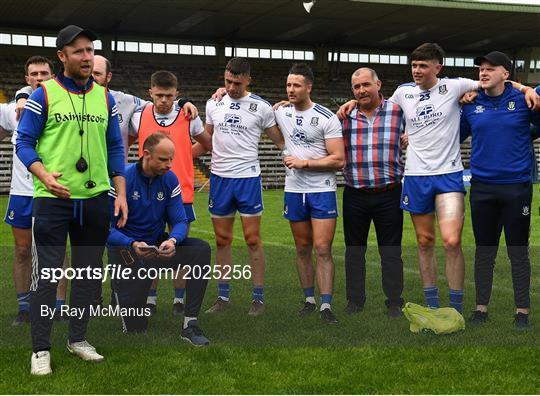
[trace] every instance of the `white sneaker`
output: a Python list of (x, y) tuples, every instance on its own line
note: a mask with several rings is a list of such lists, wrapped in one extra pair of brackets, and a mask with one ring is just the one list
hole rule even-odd
[(101, 362), (105, 359), (103, 356), (97, 353), (95, 348), (85, 340), (80, 342), (72, 343), (70, 344), (68, 340), (67, 349), (68, 351), (86, 361)]
[(31, 362), (31, 375), (47, 375), (52, 373), (50, 357), (50, 351), (40, 351), (36, 353), (32, 353)]

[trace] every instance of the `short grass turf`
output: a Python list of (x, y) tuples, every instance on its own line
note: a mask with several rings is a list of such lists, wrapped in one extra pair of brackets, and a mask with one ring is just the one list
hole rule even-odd
[[(31, 349), (29, 327), (15, 328), (9, 326), (17, 311), (11, 272), (13, 257), (13, 241), (9, 227), (1, 224), (0, 310), (0, 393), (106, 393), (187, 393), (222, 394), (285, 393), (290, 394), (413, 393), (442, 394), (485, 393), (540, 394), (540, 319), (535, 308), (538, 304), (540, 222), (538, 216), (539, 196), (535, 194), (531, 229), (532, 299), (531, 321), (537, 325), (529, 332), (518, 332), (512, 328), (513, 296), (509, 265), (504, 247), (499, 250), (489, 321), (486, 325), (449, 336), (416, 335), (409, 332), (407, 319), (390, 320), (385, 316), (384, 297), (381, 288), (379, 257), (372, 228), (368, 252), (367, 279), (368, 298), (364, 312), (349, 317), (341, 312), (345, 305), (343, 223), (339, 218), (334, 245), (336, 275), (333, 307), (340, 321), (335, 327), (321, 323), (317, 315), (299, 319), (297, 315), (303, 299), (294, 264), (295, 253), (288, 223), (281, 216), (283, 191), (264, 191), (265, 209), (262, 232), (267, 260), (266, 300), (267, 310), (262, 317), (247, 317), (251, 294), (250, 280), (232, 281), (232, 306), (230, 313), (214, 316), (202, 313), (199, 321), (213, 344), (207, 348), (194, 348), (179, 339), (180, 318), (172, 316), (171, 309), (173, 293), (170, 280), (161, 281), (158, 293), (158, 313), (152, 317), (149, 332), (139, 335), (126, 335), (121, 332), (119, 318), (104, 317), (92, 319), (87, 338), (107, 357), (103, 364), (85, 363), (65, 352), (67, 325), (54, 323), (52, 340), (53, 376), (35, 378), (29, 375)], [(403, 257), (405, 265), (404, 300), (423, 303), (422, 288), (418, 272), (414, 233), (408, 214), (405, 214)], [(473, 255), (474, 246), (469, 213), (467, 213), (463, 239), (466, 261), (465, 312), (467, 317), (474, 307)], [(191, 235), (205, 239), (214, 245), (211, 223), (206, 210), (207, 194), (196, 194), (195, 205), (198, 217), (191, 229)], [(235, 225), (234, 264), (247, 265), (247, 254), (242, 241), (240, 221)], [(449, 302), (444, 274), (444, 252), (438, 248), (441, 303)], [(217, 294), (217, 281), (211, 280), (202, 310), (213, 304)], [(8, 198), (0, 197), (0, 211), (4, 214)], [(104, 284), (104, 299), (108, 300), (109, 284)], [(337, 191), (340, 208), (342, 191)]]

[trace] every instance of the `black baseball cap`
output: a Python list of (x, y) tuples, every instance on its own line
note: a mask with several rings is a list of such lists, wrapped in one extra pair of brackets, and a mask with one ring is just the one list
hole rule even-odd
[(474, 60), (474, 64), (480, 66), (482, 62), (486, 61), (490, 63), (491, 65), (496, 66), (503, 66), (509, 73), (512, 68), (512, 63), (509, 57), (505, 54), (501, 52), (497, 51), (492, 51), (486, 55), (477, 57)]
[(97, 35), (93, 32), (75, 25), (68, 25), (61, 30), (58, 34), (56, 41), (56, 47), (59, 51), (66, 45), (72, 42), (76, 38), (80, 35), (82, 35), (93, 41), (98, 39)]

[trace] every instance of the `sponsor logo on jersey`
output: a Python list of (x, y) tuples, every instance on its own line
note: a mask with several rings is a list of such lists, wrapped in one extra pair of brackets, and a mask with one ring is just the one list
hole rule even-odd
[(304, 131), (299, 129), (294, 128), (296, 129), (293, 130), (292, 139), (295, 143), (305, 143), (306, 141), (306, 135)]
[(485, 111), (485, 107), (481, 105), (477, 105), (475, 109), (474, 113), (479, 114), (484, 112)]
[(319, 117), (312, 117), (311, 120), (310, 125), (313, 126), (318, 126), (319, 122)]
[(292, 118), (292, 113), (289, 113), (287, 112), (285, 113), (286, 117)]
[(247, 109), (251, 112), (256, 112), (257, 110), (257, 104), (255, 103), (250, 103), (249, 109)]
[(58, 113), (54, 113), (55, 122), (60, 123), (74, 121), (80, 122), (82, 123), (87, 122), (102, 124), (106, 121), (104, 117), (100, 115), (86, 114), (73, 114), (71, 111), (66, 114)]
[(132, 195), (132, 199), (134, 200), (138, 200), (140, 197), (140, 196), (139, 192), (135, 190)]
[(158, 192), (157, 196), (157, 200), (160, 201), (164, 200), (164, 193), (160, 191), (161, 192)]
[(430, 104), (431, 105), (428, 105), (422, 106), (416, 109), (416, 116), (419, 117), (428, 115), (432, 113), (434, 109), (434, 106)]
[(524, 205), (526, 206), (523, 206), (522, 213), (523, 216), (528, 216), (530, 213), (530, 207), (528, 205)]
[(14, 210), (12, 210), (9, 212), (8, 219), (10, 220), (14, 220), (15, 216), (15, 214)]
[(225, 102), (221, 101), (217, 103), (216, 106), (217, 107), (222, 106), (225, 104), (223, 103)]
[(507, 109), (510, 111), (514, 111), (516, 109), (515, 102), (516, 101), (510, 101), (509, 100)]
[(412, 94), (405, 94), (405, 99), (414, 99), (414, 95)]
[(226, 114), (224, 118), (224, 123), (229, 124), (240, 124), (242, 120), (242, 119), (239, 115), (233, 114)]
[(448, 92), (446, 84), (442, 84), (444, 85), (439, 86), (438, 90), (439, 92), (439, 94), (444, 95)]

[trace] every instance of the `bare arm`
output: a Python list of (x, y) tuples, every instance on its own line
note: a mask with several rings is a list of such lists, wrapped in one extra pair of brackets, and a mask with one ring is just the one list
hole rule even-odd
[[(211, 152), (212, 148), (213, 125), (209, 124), (205, 124), (205, 129), (204, 133), (194, 138), (197, 142), (192, 146), (192, 154), (193, 158), (197, 158), (205, 154), (209, 151)], [(201, 135), (201, 141), (197, 138)]]
[(7, 137), (11, 135), (10, 134), (9, 131), (5, 130), (4, 128), (0, 127), (0, 141), (1, 141)]
[(200, 156), (212, 151), (212, 135), (209, 131), (210, 129), (213, 131), (213, 125), (206, 125), (203, 133), (198, 135), (194, 137), (197, 143), (192, 146), (192, 152), (193, 158), (197, 158)]
[(128, 151), (132, 144), (133, 144), (138, 140), (138, 136), (134, 136), (130, 135), (128, 137)]
[(329, 154), (325, 157), (318, 159), (303, 160), (293, 156), (284, 157), (284, 163), (288, 168), (320, 170), (320, 171), (333, 170), (338, 170), (343, 168), (345, 164), (344, 143), (342, 138), (331, 138), (325, 140), (326, 149)]
[(278, 126), (276, 125), (266, 129), (265, 132), (268, 136), (281, 151), (284, 147), (284, 139), (282, 134)]

